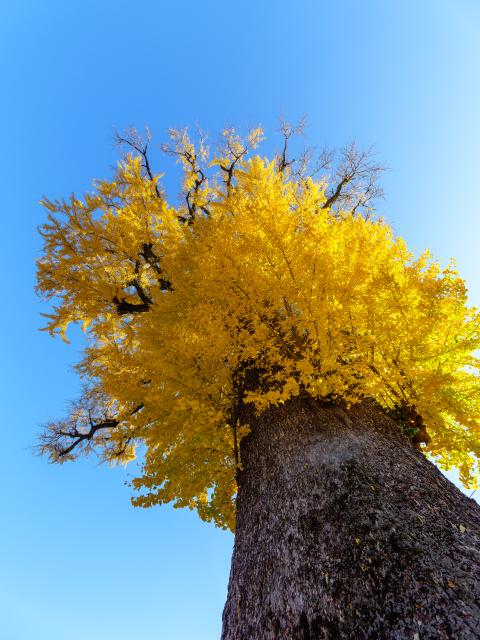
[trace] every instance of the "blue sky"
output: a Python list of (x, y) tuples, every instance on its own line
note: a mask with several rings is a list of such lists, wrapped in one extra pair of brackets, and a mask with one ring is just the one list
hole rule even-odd
[(269, 134), (275, 130), (280, 112), (292, 120), (308, 113), (310, 142), (340, 146), (355, 138), (361, 146), (375, 144), (378, 155), (391, 169), (383, 178), (387, 197), (381, 211), (414, 250), (428, 248), (444, 262), (454, 255), (469, 286), (472, 303), (480, 305), (478, 272), (479, 206), (477, 199), (480, 139), (480, 7), (476, 0), (320, 1), (171, 2), (107, 0), (42, 0), (0, 2), (1, 145), (2, 220), (1, 253), (4, 293), (2, 368), (4, 453), (1, 467), (2, 515), (0, 531), (0, 638), (7, 640), (127, 640), (210, 640), (219, 636), (233, 537), (199, 521), (193, 513), (170, 509), (134, 510), (129, 503), (129, 468), (111, 469), (88, 460), (57, 468), (33, 456), (31, 449), (41, 423), (64, 412), (68, 399), (76, 396), (79, 384), (70, 366), (77, 360), (80, 338), (75, 331), (71, 347), (38, 332), (43, 305), (34, 297), (34, 260), (41, 246), (35, 228), (45, 218), (38, 201), (43, 193), (55, 198), (89, 189), (92, 178), (108, 176), (118, 156), (112, 141), (113, 128), (149, 125), (160, 143), (168, 127), (199, 124), (214, 133), (226, 124), (246, 125), (262, 123)]

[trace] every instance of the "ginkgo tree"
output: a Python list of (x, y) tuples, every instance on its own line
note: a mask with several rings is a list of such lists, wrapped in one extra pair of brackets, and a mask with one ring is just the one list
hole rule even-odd
[[(128, 150), (110, 180), (95, 181), (92, 192), (60, 201), (43, 200), (49, 219), (39, 228), (45, 245), (38, 263), (38, 292), (53, 302), (46, 329), (65, 338), (70, 323), (81, 323), (88, 340), (78, 368), (85, 390), (66, 418), (47, 425), (39, 449), (57, 463), (94, 451), (107, 461), (129, 462), (142, 451), (141, 473), (133, 481), (133, 504), (145, 507), (168, 502), (196, 509), (201, 518), (237, 532), (223, 638), (413, 638), (479, 637), (473, 626), (478, 585), (473, 586), (474, 552), (462, 564), (464, 585), (456, 572), (459, 546), (478, 546), (479, 511), (438, 473), (427, 457), (445, 469), (456, 467), (465, 486), (476, 488), (480, 453), (479, 312), (468, 305), (466, 285), (452, 263), (442, 268), (427, 251), (416, 257), (373, 210), (381, 167), (353, 145), (345, 149), (336, 164), (332, 154), (323, 154), (314, 165), (305, 154), (297, 163), (289, 159), (288, 144), (295, 128), (283, 124), (283, 148), (268, 159), (257, 152), (264, 132), (254, 128), (243, 139), (230, 127), (211, 155), (203, 133), (192, 140), (186, 130), (173, 130), (164, 151), (178, 160), (183, 173), (180, 201), (169, 201), (150, 160), (148, 143), (132, 132), (120, 140)], [(426, 526), (433, 517), (442, 528), (440, 553), (452, 559), (439, 567), (423, 553), (432, 544)], [(393, 542), (391, 532), (421, 527), (416, 550)], [(452, 506), (434, 513), (449, 491), (463, 522), (451, 522)], [(432, 578), (416, 577), (418, 589), (405, 584), (428, 567)], [(401, 589), (403, 601), (398, 614), (390, 599)], [(326, 495), (336, 496), (334, 514), (325, 505)], [(324, 550), (327, 540), (336, 539), (336, 552)], [(435, 489), (433, 507), (424, 496)], [(418, 595), (423, 582), (430, 595)], [(336, 576), (330, 565), (337, 553)], [(373, 510), (369, 525), (361, 519)]]

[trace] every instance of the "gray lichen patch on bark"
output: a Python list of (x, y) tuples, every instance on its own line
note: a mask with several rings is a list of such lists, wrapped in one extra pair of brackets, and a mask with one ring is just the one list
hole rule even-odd
[(243, 469), (239, 475), (236, 536), (227, 602), (224, 611), (222, 640), (410, 639), (430, 640), (480, 638), (480, 508), (449, 482), (403, 434), (395, 423), (374, 404), (355, 405), (350, 411), (295, 399), (256, 418), (250, 415), (251, 433), (240, 443)]

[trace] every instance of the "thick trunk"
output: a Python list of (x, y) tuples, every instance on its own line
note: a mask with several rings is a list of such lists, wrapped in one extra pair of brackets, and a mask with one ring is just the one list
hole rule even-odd
[(480, 638), (480, 507), (449, 482), (400, 431), (397, 425), (372, 403), (353, 407), (350, 411), (297, 399), (251, 420), (252, 431), (240, 444), (243, 470), (240, 474), (237, 504), (237, 526), (227, 602), (224, 609), (222, 640), (246, 640), (389, 639), (428, 640)]

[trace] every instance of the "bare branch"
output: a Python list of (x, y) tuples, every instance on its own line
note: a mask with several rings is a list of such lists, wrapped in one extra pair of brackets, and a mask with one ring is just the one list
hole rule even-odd
[(326, 209), (331, 207), (340, 197), (345, 186), (349, 182), (350, 178), (348, 176), (344, 176), (337, 185), (334, 190), (328, 198), (324, 204), (322, 208)]
[(297, 124), (293, 125), (285, 120), (282, 116), (280, 119), (280, 125), (279, 130), (283, 137), (283, 147), (281, 152), (277, 158), (278, 171), (283, 172), (288, 167), (295, 163), (296, 159), (288, 160), (288, 150), (290, 139), (294, 136), (298, 136), (303, 135), (307, 124), (307, 120), (306, 115), (303, 115)]
[(379, 178), (386, 168), (381, 164), (375, 161), (372, 148), (362, 151), (358, 150), (354, 142), (342, 150), (335, 174), (335, 179), (322, 208), (341, 208), (352, 213), (368, 208), (372, 201), (383, 196), (383, 190), (379, 184)]
[[(40, 436), (37, 448), (38, 453), (48, 456), (52, 462), (62, 462), (73, 459), (79, 455), (89, 453), (96, 446), (107, 446), (112, 439), (111, 435), (112, 431), (118, 428), (122, 421), (111, 414), (115, 411), (115, 405), (102, 394), (95, 390), (91, 389), (85, 391), (83, 397), (78, 401), (72, 404), (69, 419), (47, 424), (44, 431)], [(126, 437), (114, 440), (121, 445), (108, 453), (121, 454), (121, 449), (125, 449), (134, 437), (131, 430)], [(143, 408), (143, 404), (139, 404), (131, 410), (127, 417), (131, 417)]]
[(322, 149), (319, 154), (315, 157), (317, 151), (315, 147), (306, 147), (302, 152), (296, 162), (297, 167), (294, 171), (295, 176), (304, 181), (306, 176), (313, 178), (323, 172), (330, 170), (333, 162), (334, 152), (327, 148)]

